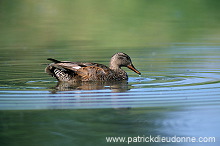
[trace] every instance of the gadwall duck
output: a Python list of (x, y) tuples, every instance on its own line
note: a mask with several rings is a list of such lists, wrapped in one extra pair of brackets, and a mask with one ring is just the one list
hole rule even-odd
[(127, 54), (123, 53), (120, 52), (113, 55), (110, 61), (110, 67), (108, 67), (102, 64), (94, 63), (71, 62), (67, 61), (59, 61), (51, 58), (47, 58), (54, 63), (49, 64), (45, 69), (46, 73), (53, 76), (54, 77), (59, 81), (118, 81), (127, 80), (128, 78), (127, 74), (123, 69), (122, 71), (121, 67), (126, 67), (132, 70), (136, 73), (140, 75), (141, 73), (134, 67), (130, 58)]

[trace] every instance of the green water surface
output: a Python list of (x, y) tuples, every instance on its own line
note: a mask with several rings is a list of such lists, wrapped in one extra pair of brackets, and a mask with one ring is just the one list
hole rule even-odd
[[(220, 141), (220, 120), (219, 116), (220, 106), (220, 11), (220, 2), (216, 0), (157, 0), (153, 1), (147, 0), (109, 0), (105, 1), (97, 0), (62, 0), (43, 0), (37, 1), (19, 0), (1, 0), (0, 5), (0, 137), (0, 146), (28, 146), (93, 145), (127, 145), (127, 142), (107, 143), (106, 138), (110, 136), (119, 137), (156, 136), (209, 137), (215, 137), (215, 142), (177, 143), (134, 142), (129, 145), (219, 145)], [(124, 52), (130, 56), (134, 65), (143, 75), (139, 76), (128, 69), (123, 69), (128, 73), (129, 79), (127, 83), (100, 83), (60, 84), (53, 78), (47, 75), (44, 70), (48, 63), (47, 58), (55, 58), (59, 60), (64, 60), (84, 62), (96, 62), (108, 65), (111, 57), (115, 52)]]

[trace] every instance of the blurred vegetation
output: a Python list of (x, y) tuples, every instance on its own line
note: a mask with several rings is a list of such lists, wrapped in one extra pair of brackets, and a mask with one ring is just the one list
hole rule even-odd
[[(153, 1), (149, 0), (110, 0), (106, 1), (98, 0), (39, 0), (35, 1), (25, 0), (0, 0), (0, 49), (1, 53), (0, 58), (2, 68), (0, 78), (3, 80), (12, 78), (11, 84), (14, 80), (24, 78), (28, 80), (35, 78), (49, 77), (44, 73), (44, 69), (48, 61), (45, 59), (50, 57), (62, 60), (85, 61), (99, 62), (108, 65), (109, 58), (116, 52), (125, 52), (129, 54), (137, 68), (142, 71), (161, 69), (164, 65), (176, 60), (172, 52), (176, 46), (183, 46), (187, 45), (194, 46), (218, 46), (220, 41), (220, 24), (219, 26), (220, 17), (219, 0), (157, 0)], [(202, 49), (203, 55), (208, 53), (208, 49)], [(199, 49), (197, 53), (201, 53)], [(217, 53), (213, 52), (211, 55)]]
[(96, 0), (91, 1), (89, 0), (66, 0), (62, 1), (58, 0), (40, 0), (36, 1), (22, 0), (2, 0), (0, 3), (0, 42), (1, 46), (55, 46), (59, 45), (98, 46), (116, 47), (139, 46), (163, 46), (172, 43), (190, 43), (194, 42), (211, 43), (218, 43), (220, 31), (219, 26), (220, 15), (219, 0), (184, 0), (180, 1), (174, 0), (158, 0), (154, 1), (146, 0), (112, 0), (108, 1)]

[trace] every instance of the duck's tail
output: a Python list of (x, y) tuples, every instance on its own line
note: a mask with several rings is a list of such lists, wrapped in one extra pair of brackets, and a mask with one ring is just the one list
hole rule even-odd
[(65, 64), (63, 67), (63, 64), (67, 63), (65, 62), (59, 61), (55, 59), (50, 58), (46, 59), (49, 60), (53, 62), (54, 63), (49, 64), (45, 69), (45, 72), (54, 77), (59, 81), (68, 81), (72, 80), (72, 79), (76, 74), (74, 70), (68, 69), (68, 66), (66, 69)]
[(61, 63), (61, 61), (54, 59), (50, 58), (46, 59), (49, 60), (55, 63)]

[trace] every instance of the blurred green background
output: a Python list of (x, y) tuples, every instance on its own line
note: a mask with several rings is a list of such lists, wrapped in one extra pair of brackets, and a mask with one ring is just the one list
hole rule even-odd
[[(219, 59), (220, 53), (219, 49), (220, 43), (220, 0), (0, 0), (0, 89), (1, 109), (5, 109), (0, 112), (0, 139), (0, 144), (7, 145), (68, 145), (106, 145), (105, 136), (136, 136), (140, 135), (183, 136), (215, 136), (219, 138), (219, 96)], [(82, 61), (88, 61), (102, 63), (108, 65), (110, 57), (117, 52), (125, 52), (130, 56), (136, 68), (142, 73), (141, 77), (129, 70), (125, 69), (131, 79), (128, 87), (134, 89), (122, 94), (117, 94), (109, 90), (99, 90), (54, 93), (50, 91), (56, 87), (56, 80), (44, 73), (44, 69), (49, 62), (46, 58), (55, 58), (59, 60)], [(121, 109), (117, 106), (131, 106), (144, 108)], [(88, 108), (88, 110), (61, 110), (66, 108)], [(58, 109), (56, 110), (17, 110), (15, 109), (35, 109)], [(90, 109), (90, 103), (97, 109)], [(182, 145), (189, 145), (189, 143), (182, 143)], [(105, 107), (110, 109), (101, 109)], [(5, 111), (9, 109), (14, 111)]]
[(163, 46), (169, 43), (193, 42), (212, 43), (218, 43), (220, 39), (212, 39), (220, 36), (220, 31), (219, 27), (220, 11), (219, 7), (220, 1), (216, 0), (184, 0), (180, 1), (174, 0), (157, 0), (153, 1), (149, 0), (112, 0), (108, 1), (96, 0), (62, 0), (40, 0), (36, 1), (22, 0), (2, 0), (0, 3), (0, 39), (1, 46), (33, 47), (61, 45), (62, 46), (74, 45), (87, 46), (89, 45), (113, 47), (150, 46)]
[[(9, 79), (11, 78), (15, 79), (25, 77), (28, 81), (31, 77), (37, 79), (47, 76), (43, 72), (45, 65), (39, 65), (48, 63), (47, 58), (52, 57), (62, 60), (99, 62), (108, 65), (109, 58), (116, 52), (124, 52), (130, 55), (139, 70), (146, 71), (143, 66), (149, 66), (147, 58), (155, 59), (155, 54), (163, 54), (167, 52), (175, 50), (175, 46), (214, 46), (219, 45), (220, 39), (220, 17), (219, 0), (184, 0), (180, 1), (176, 0), (137, 0), (111, 0), (107, 1), (97, 0), (40, 0), (36, 1), (24, 0), (0, 0), (0, 49), (1, 53), (0, 57), (2, 68), (1, 80)], [(172, 60), (172, 53), (160, 61), (164, 62)], [(151, 66), (156, 66), (161, 69), (160, 64), (155, 64), (152, 61)], [(163, 58), (157, 55), (157, 59)], [(16, 73), (12, 74), (16, 69)]]

